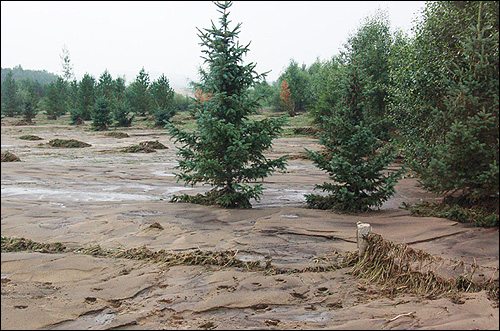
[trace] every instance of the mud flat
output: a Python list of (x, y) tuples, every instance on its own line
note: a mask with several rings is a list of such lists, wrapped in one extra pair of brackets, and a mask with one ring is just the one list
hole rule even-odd
[[(144, 246), (154, 251), (184, 252), (199, 249), (203, 251), (237, 250), (240, 260), (266, 262), (282, 268), (303, 268), (356, 249), (356, 221), (371, 223), (373, 231), (394, 242), (405, 243), (446, 260), (480, 265), (489, 276), (498, 278), (499, 254), (499, 229), (474, 228), (444, 219), (414, 217), (400, 207), (403, 202), (412, 203), (440, 198), (420, 189), (415, 178), (405, 178), (398, 183), (395, 196), (377, 211), (356, 215), (343, 215), (306, 208), (304, 196), (329, 177), (303, 158), (292, 158), (286, 171), (276, 173), (263, 181), (264, 194), (251, 210), (227, 210), (215, 207), (168, 202), (172, 195), (180, 193), (196, 194), (211, 189), (205, 186), (186, 187), (175, 180), (176, 148), (164, 130), (126, 129), (129, 137), (115, 138), (80, 127), (61, 125), (12, 126), (2, 122), (1, 133), (2, 152), (9, 150), (20, 158), (22, 162), (4, 162), (1, 168), (1, 237), (22, 237), (45, 243), (61, 242), (68, 248), (99, 246), (105, 249), (124, 249)], [(387, 296), (350, 275), (348, 267), (331, 271), (273, 274), (233, 267), (198, 265), (180, 265), (167, 267), (149, 261), (100, 257), (68, 252), (54, 254), (34, 252), (10, 252), (1, 254), (1, 329), (388, 329), (499, 329), (499, 307), (484, 291), (463, 294), (459, 300), (411, 295)], [(276, 140), (268, 156), (299, 155), (306, 149), (316, 150), (320, 148), (315, 139), (306, 137), (285, 137)], [(122, 153), (120, 149), (146, 140), (156, 140), (169, 148), (150, 153)], [(85, 148), (55, 148), (45, 145), (50, 139), (76, 139), (92, 145)], [(24, 134), (35, 134), (44, 139), (35, 141), (18, 139)], [(162, 227), (150, 227), (156, 222)]]

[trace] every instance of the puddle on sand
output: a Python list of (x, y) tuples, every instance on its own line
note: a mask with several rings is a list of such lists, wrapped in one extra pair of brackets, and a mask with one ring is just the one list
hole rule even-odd
[(129, 200), (136, 201), (147, 201), (167, 198), (171, 194), (181, 191), (188, 190), (192, 188), (180, 187), (176, 187), (162, 188), (163, 194), (159, 195), (112, 192), (108, 191), (100, 192), (91, 192), (72, 190), (42, 188), (13, 186), (6, 187), (2, 186), (1, 189), (1, 198), (19, 198), (37, 200), (44, 200), (71, 201), (75, 202), (82, 201), (125, 201)]
[(101, 312), (90, 312), (81, 316), (76, 319), (71, 321), (64, 321), (51, 329), (58, 330), (67, 330), (88, 329), (92, 329), (96, 328), (99, 329), (115, 320), (115, 311), (108, 309), (106, 309)]

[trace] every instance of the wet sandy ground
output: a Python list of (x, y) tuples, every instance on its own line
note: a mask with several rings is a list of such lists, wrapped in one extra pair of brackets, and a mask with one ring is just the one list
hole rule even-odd
[[(262, 182), (265, 189), (261, 201), (252, 201), (254, 208), (249, 210), (227, 210), (215, 207), (168, 202), (172, 195), (182, 193), (194, 194), (211, 189), (205, 186), (186, 187), (175, 180), (176, 149), (164, 130), (127, 129), (130, 138), (113, 138), (80, 127), (64, 126), (13, 126), (2, 122), (1, 135), (2, 151), (9, 150), (21, 158), (22, 162), (1, 163), (1, 235), (23, 237), (42, 242), (61, 242), (69, 248), (99, 244), (104, 248), (135, 248), (143, 245), (152, 250), (164, 249), (178, 252), (195, 249), (210, 250), (237, 249), (241, 259), (254, 260), (271, 259), (273, 265), (297, 268), (313, 265), (318, 257), (327, 259), (338, 253), (356, 250), (355, 233), (357, 221), (367, 222), (386, 239), (421, 249), (444, 259), (477, 263), (498, 278), (499, 230), (473, 228), (444, 219), (411, 217), (401, 206), (402, 202), (412, 203), (440, 198), (420, 189), (415, 178), (404, 178), (396, 187), (397, 194), (377, 211), (356, 215), (343, 215), (306, 208), (304, 195), (313, 191), (314, 185), (328, 180), (328, 176), (306, 159), (290, 159), (287, 170), (273, 174)], [(208, 266), (179, 266), (167, 268), (151, 263), (121, 259), (98, 258), (73, 253), (49, 254), (20, 252), (2, 254), (1, 266), (2, 282), (1, 329), (274, 329), (395, 329), (498, 329), (498, 309), (484, 292), (465, 294), (463, 302), (455, 303), (446, 298), (434, 299), (406, 296), (392, 298), (380, 297), (373, 288), (363, 286), (343, 269), (331, 272), (288, 274), (271, 276), (239, 269)], [(268, 157), (277, 157), (284, 154), (299, 155), (306, 148), (317, 151), (320, 147), (315, 139), (305, 137), (287, 138), (276, 139)], [(151, 153), (122, 153), (118, 149), (147, 140), (158, 140), (169, 148)], [(75, 149), (53, 148), (43, 144), (54, 138), (75, 139), (90, 143), (92, 147)], [(36, 134), (44, 140), (28, 141), (18, 139), (23, 134)], [(164, 230), (149, 227), (154, 222), (161, 224)], [(412, 313), (393, 320), (397, 315)]]

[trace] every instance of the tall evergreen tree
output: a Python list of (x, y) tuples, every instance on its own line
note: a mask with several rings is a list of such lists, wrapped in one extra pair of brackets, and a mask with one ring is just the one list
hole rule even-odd
[(92, 115), (92, 108), (95, 102), (96, 97), (95, 92), (96, 84), (95, 79), (91, 74), (86, 73), (82, 78), (79, 84), (78, 95), (78, 100), (79, 112), (82, 120), (90, 120)]
[(150, 88), (152, 99), (152, 107), (154, 111), (155, 123), (156, 126), (164, 126), (166, 121), (168, 121), (175, 113), (175, 109), (173, 106), (174, 90), (170, 86), (169, 81), (163, 73), (158, 79), (151, 84)]
[(112, 121), (111, 118), (111, 102), (106, 98), (100, 95), (96, 100), (96, 101), (92, 109), (92, 128), (97, 131), (103, 131), (107, 129), (110, 125)]
[(115, 93), (115, 85), (112, 77), (108, 70), (106, 69), (100, 76), (96, 86), (96, 97), (102, 97), (106, 98), (111, 104)]
[(320, 144), (324, 145), (326, 152), (313, 152), (306, 149), (308, 155), (315, 165), (328, 173), (330, 178), (334, 182), (326, 182), (315, 187), (323, 190), (328, 195), (312, 194), (306, 195), (307, 204), (312, 208), (325, 209), (332, 209), (343, 212), (355, 212), (366, 211), (373, 207), (378, 207), (391, 196), (395, 193), (394, 186), (402, 175), (403, 169), (385, 175), (384, 172), (389, 164), (394, 159), (395, 149), (391, 146), (382, 149), (383, 143), (375, 136), (373, 128), (376, 124), (367, 119), (364, 86), (356, 65), (356, 55), (351, 53), (351, 58), (347, 64), (343, 78), (342, 100), (336, 105), (337, 109), (330, 115), (321, 120)]
[(57, 77), (59, 78), (54, 82), (49, 85), (46, 101), (46, 107), (45, 111), (48, 119), (56, 119), (61, 116), (65, 114), (68, 110), (67, 95), (68, 92), (66, 83), (61, 77)]
[(19, 109), (17, 100), (16, 96), (17, 90), (17, 85), (13, 78), (13, 74), (12, 71), (9, 71), (6, 76), (5, 80), (2, 83), (1, 95), (2, 115), (9, 117), (13, 117), (19, 113)]
[(140, 71), (135, 80), (131, 86), (131, 98), (130, 102), (133, 110), (136, 114), (143, 116), (147, 114), (151, 114), (151, 103), (150, 84), (150, 80), (149, 73), (147, 73), (143, 67)]
[(210, 93), (211, 97), (204, 102), (196, 104), (197, 129), (193, 132), (186, 132), (170, 124), (170, 134), (182, 145), (177, 153), (180, 157), (178, 168), (183, 171), (176, 178), (192, 185), (200, 182), (212, 185), (213, 189), (204, 195), (190, 196), (175, 196), (172, 201), (180, 201), (219, 205), (228, 208), (251, 208), (250, 198), (259, 199), (263, 189), (261, 184), (251, 185), (246, 184), (260, 178), (264, 178), (277, 169), (285, 169), (285, 157), (273, 160), (265, 158), (263, 154), (272, 144), (272, 140), (281, 133), (282, 120), (270, 119), (255, 121), (249, 119), (249, 115), (255, 112), (258, 105), (256, 101), (249, 98), (249, 89), (261, 76), (254, 71), (255, 64), (242, 65), (242, 58), (249, 50), (248, 45), (242, 47), (237, 41), (241, 23), (232, 28), (229, 27), (228, 10), (233, 2), (215, 2), (221, 15), (219, 28), (212, 22), (211, 29), (198, 30), (202, 46), (206, 47), (204, 59), (209, 68), (200, 70), (201, 80), (199, 86), (204, 93)]
[(24, 120), (29, 123), (32, 123), (32, 119), (36, 116), (37, 112), (36, 103), (37, 105), (36, 99), (31, 91), (26, 87), (20, 88), (17, 92), (17, 96), (22, 115)]

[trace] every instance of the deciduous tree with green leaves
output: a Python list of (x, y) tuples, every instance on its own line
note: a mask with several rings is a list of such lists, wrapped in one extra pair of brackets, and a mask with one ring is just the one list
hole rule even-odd
[(400, 47), (397, 70), (391, 76), (395, 86), (394, 97), (391, 105), (393, 115), (406, 142), (405, 150), (409, 165), (416, 172), (423, 187), (449, 198), (455, 198), (463, 204), (491, 204), (491, 200), (496, 201), (496, 212), (498, 216), (499, 177), (499, 1), (438, 1), (427, 3), (421, 22), (415, 27), (415, 38)]
[(218, 28), (213, 22), (210, 29), (198, 30), (202, 43), (205, 63), (209, 68), (200, 70), (201, 78), (200, 86), (203, 92), (212, 95), (205, 102), (196, 104), (197, 129), (192, 132), (183, 131), (170, 123), (169, 131), (176, 142), (182, 144), (178, 152), (180, 173), (176, 177), (188, 184), (205, 183), (213, 186), (212, 190), (203, 195), (191, 196), (186, 195), (174, 196), (173, 201), (178, 201), (217, 205), (228, 208), (251, 208), (250, 199), (260, 199), (263, 190), (262, 184), (248, 185), (253, 181), (264, 178), (277, 169), (285, 169), (286, 157), (271, 160), (262, 155), (272, 145), (272, 140), (282, 132), (283, 119), (265, 119), (258, 121), (249, 119), (249, 115), (255, 112), (259, 104), (249, 97), (249, 88), (263, 76), (254, 72), (255, 64), (251, 63), (246, 65), (242, 63), (243, 57), (249, 50), (248, 45), (242, 47), (237, 40), (241, 24), (237, 24), (234, 28), (230, 28), (228, 16), (232, 2), (215, 2), (221, 15)]

